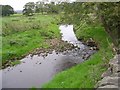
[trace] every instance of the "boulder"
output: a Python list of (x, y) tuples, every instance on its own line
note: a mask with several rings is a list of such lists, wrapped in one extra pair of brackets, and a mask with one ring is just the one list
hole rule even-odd
[(108, 68), (108, 70), (101, 75), (101, 78), (103, 78), (111, 75), (112, 74), (111, 69), (112, 68)]

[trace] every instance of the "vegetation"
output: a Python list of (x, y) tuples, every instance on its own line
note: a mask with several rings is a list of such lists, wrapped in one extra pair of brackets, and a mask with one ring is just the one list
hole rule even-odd
[(1, 31), (2, 26), (2, 18), (0, 16), (0, 68), (2, 65), (2, 34), (1, 36), (2, 30)]
[(119, 10), (118, 8), (119, 8), (120, 3), (118, 2), (108, 2), (92, 3), (94, 2), (89, 3), (83, 2), (84, 3), (79, 2), (75, 2), (73, 3), (66, 3), (64, 8), (64, 12), (65, 12), (62, 18), (62, 20), (64, 23), (68, 23), (73, 24), (75, 25), (76, 29), (78, 29), (82, 26), (83, 22), (89, 24), (93, 24), (97, 22), (100, 22), (103, 26), (106, 29), (104, 29), (112, 39), (112, 41), (114, 44), (114, 48), (115, 48), (117, 53), (119, 53), (119, 51), (120, 45), (119, 47), (120, 40), (119, 40), (120, 38), (118, 33), (120, 33), (119, 26), (120, 26), (118, 22), (119, 22), (120, 15), (118, 14)]
[(106, 32), (109, 34), (112, 39), (113, 44), (114, 43), (116, 50), (117, 48), (117, 53), (120, 53), (119, 49), (120, 47), (119, 42), (120, 44), (120, 34), (119, 36), (120, 32), (120, 29), (119, 31), (120, 25), (120, 18), (119, 20), (120, 16), (119, 14), (120, 10), (118, 9), (120, 5), (120, 2), (115, 2), (117, 3), (102, 3), (98, 4), (97, 8), (98, 6), (98, 13), (100, 14), (98, 14), (100, 18), (101, 22), (102, 22)]
[(12, 67), (13, 66), (21, 63), (18, 59), (17, 61), (11, 62)]
[(107, 65), (110, 58), (112, 58), (112, 48), (108, 45), (111, 44), (111, 40), (109, 36), (105, 33), (104, 28), (99, 25), (94, 26), (88, 25), (86, 25), (85, 28), (81, 29), (82, 30), (77, 30), (76, 33), (78, 37), (79, 38), (83, 37), (85, 41), (86, 40), (90, 38), (92, 38), (98, 43), (100, 50), (89, 58), (88, 60), (76, 66), (64, 71), (59, 73), (48, 83), (43, 86), (43, 88), (94, 88), (97, 82), (97, 81), (101, 79), (101, 74), (107, 69)]
[[(118, 11), (119, 3), (85, 3), (75, 2), (73, 3), (64, 3), (64, 12), (62, 18), (61, 16), (61, 20), (63, 23), (72, 24), (75, 26), (74, 29), (76, 33), (77, 37), (85, 41), (86, 40), (90, 38), (93, 38), (97, 43), (100, 49), (100, 50), (89, 59), (81, 64), (74, 67), (68, 70), (62, 72), (55, 76), (54, 79), (47, 84), (42, 87), (45, 88), (86, 88), (94, 88), (97, 81), (101, 79), (101, 74), (107, 69), (108, 63), (108, 62), (112, 56), (113, 55), (112, 48), (116, 47), (116, 52), (119, 53), (119, 51), (117, 51), (118, 48), (119, 50), (119, 41), (118, 31), (119, 33), (118, 26), (119, 28), (118, 21), (120, 20), (116, 20), (119, 18)], [(114, 43), (114, 47), (112, 45), (112, 43)]]
[[(2, 16), (9, 16), (13, 14), (14, 14), (14, 9), (9, 5), (0, 5), (0, 8), (2, 8)], [(0, 15), (1, 15), (1, 14), (0, 13)]]
[(14, 15), (10, 17), (3, 17), (3, 29), (2, 36), (3, 34), (2, 41), (3, 41), (2, 46), (3, 44), (2, 51), (2, 56), (3, 64), (9, 60), (18, 59), (22, 56), (28, 54), (28, 53), (36, 48), (40, 47), (44, 48), (48, 48), (49, 47), (45, 42), (46, 39), (59, 38), (60, 36), (59, 29), (58, 31), (58, 26), (52, 22), (56, 22), (54, 18), (53, 17), (49, 15), (45, 16), (41, 15), (36, 15), (32, 17), (27, 17), (19, 15)]
[(33, 15), (35, 6), (34, 2), (29, 2), (25, 4), (24, 7), (23, 11), (23, 15), (26, 15), (28, 16), (31, 15), (29, 16)]
[[(44, 48), (49, 48), (49, 46), (45, 41), (46, 39), (59, 38), (60, 38), (60, 35), (57, 24), (57, 20), (55, 20), (55, 17), (59, 14), (61, 18), (59, 23), (66, 24), (73, 24), (76, 35), (79, 39), (81, 39), (85, 41), (90, 38), (93, 38), (98, 45), (98, 46), (100, 50), (89, 58), (88, 60), (70, 69), (64, 71), (56, 75), (53, 80), (43, 86), (43, 88), (93, 88), (97, 82), (97, 81), (101, 79), (100, 77), (102, 73), (106, 70), (108, 65), (108, 61), (112, 58), (114, 53), (111, 49), (115, 48), (116, 52), (120, 53), (119, 47), (120, 48), (119, 42), (120, 44), (120, 38), (119, 34), (120, 32), (119, 28), (120, 26), (118, 22), (120, 17), (118, 14), (119, 7), (120, 3), (116, 2), (104, 3), (95, 3), (75, 2), (71, 3), (67, 2), (60, 2), (56, 3), (52, 2), (48, 4), (42, 1), (40, 1), (35, 3), (31, 2), (26, 3), (24, 7), (23, 14), (27, 16), (20, 15), (11, 15), (12, 14), (13, 14), (13, 8), (9, 6), (3, 6), (2, 13), (3, 11), (3, 16), (8, 16), (10, 15), (12, 16), (8, 17), (3, 17), (3, 26), (2, 37), (3, 41), (2, 56), (3, 64), (10, 60), (16, 60), (32, 51), (36, 48), (40, 47), (46, 49)], [(17, 60), (16, 62), (12, 62), (13, 65), (20, 63)]]
[(24, 5), (23, 14), (24, 15), (31, 16), (35, 14), (35, 13), (48, 14), (58, 14), (63, 11), (63, 7), (64, 7), (62, 3), (58, 2), (57, 3), (53, 2), (48, 3), (43, 0), (44, 1), (39, 1), (35, 3), (33, 2), (29, 2)]

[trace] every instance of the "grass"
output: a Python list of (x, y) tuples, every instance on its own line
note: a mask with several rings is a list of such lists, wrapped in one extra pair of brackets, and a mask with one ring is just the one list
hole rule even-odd
[(45, 40), (48, 39), (56, 38), (60, 38), (60, 33), (56, 24), (55, 18), (50, 15), (36, 15), (31, 17), (27, 17), (22, 15), (12, 15), (14, 16), (7, 17), (3, 17), (2, 22), (3, 22), (2, 41), (3, 41), (2, 44), (3, 45), (2, 50), (2, 63), (4, 64), (6, 61), (19, 58), (22, 56), (27, 54), (32, 51), (36, 48), (49, 48), (49, 45), (45, 43)]
[[(3, 48), (2, 46), (2, 59), (3, 63), (11, 59), (14, 59), (33, 51), (34, 49), (39, 47), (44, 48), (50, 48), (48, 47), (50, 46), (43, 42), (47, 39), (55, 38), (59, 38), (60, 37), (60, 33), (56, 24), (58, 22), (51, 15), (36, 15), (31, 17), (27, 17), (20, 15), (12, 15), (14, 16), (7, 17), (3, 17), (2, 21), (3, 23), (2, 28), (3, 26), (2, 36), (3, 43), (2, 41)], [(85, 26), (85, 27), (80, 30), (77, 30), (76, 32), (76, 36), (85, 40), (89, 39), (87, 38), (92, 38), (96, 41), (99, 46), (100, 50), (96, 53), (90, 57), (90, 59), (80, 64), (62, 72), (61, 72), (54, 77), (53, 80), (52, 80), (43, 86), (43, 88), (93, 88), (97, 82), (97, 81), (101, 79), (100, 77), (103, 72), (107, 69), (106, 64), (107, 64), (109, 59), (112, 58), (112, 52), (113, 54), (111, 47), (110, 48), (111, 41), (110, 37), (105, 33), (104, 28), (99, 25), (94, 26), (86, 25)], [(20, 63), (18, 62), (20, 61), (16, 61), (11, 63), (14, 65)]]
[[(43, 84), (43, 88), (94, 88), (96, 84), (101, 78), (101, 74), (107, 69), (106, 65), (108, 64), (109, 59), (113, 57), (112, 54), (113, 53), (111, 47), (108, 45), (111, 44), (111, 40), (110, 38), (105, 32), (103, 27), (99, 25), (94, 26), (86, 25), (85, 27), (80, 30), (77, 30), (76, 33), (77, 37), (86, 40), (90, 38), (92, 38), (98, 43), (100, 50), (89, 58), (87, 61), (85, 61), (82, 63), (67, 70), (61, 72), (56, 75), (55, 76), (52, 80), (44, 85)], [(109, 42), (107, 40), (108, 38)]]
[(2, 34), (1, 36), (2, 30), (2, 18), (0, 16), (0, 68), (2, 65)]
[(12, 66), (22, 63), (18, 60), (17, 60), (13, 62), (11, 62), (11, 64)]

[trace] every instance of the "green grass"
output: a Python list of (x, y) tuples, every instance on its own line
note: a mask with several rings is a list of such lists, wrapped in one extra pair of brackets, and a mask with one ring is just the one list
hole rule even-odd
[(0, 36), (0, 64), (1, 66), (2, 54), (2, 36)]
[(12, 59), (19, 58), (24, 55), (28, 54), (28, 53), (33, 51), (36, 48), (49, 48), (49, 45), (45, 43), (45, 40), (48, 39), (56, 38), (60, 38), (60, 33), (58, 29), (58, 26), (54, 23), (56, 23), (55, 18), (49, 15), (45, 16), (46, 15), (37, 15), (30, 17), (26, 17), (22, 15), (12, 15), (14, 16), (7, 17), (3, 17), (3, 27), (2, 46), (2, 60), (3, 64), (7, 61)]
[[(93, 26), (85, 25), (88, 26), (80, 30), (77, 30), (76, 33), (77, 37), (80, 38), (82, 37), (84, 40), (87, 40), (88, 38), (92, 38), (98, 43), (100, 50), (89, 58), (89, 60), (85, 61), (82, 63), (67, 70), (61, 72), (54, 76), (53, 80), (52, 80), (44, 85), (43, 88), (94, 88), (97, 82), (97, 81), (101, 79), (100, 77), (101, 75), (107, 68), (105, 65), (107, 64), (109, 59), (112, 58), (112, 50), (110, 46), (109, 45), (111, 42), (111, 40), (107, 34), (105, 33), (104, 28), (99, 25)], [(108, 44), (107, 40), (108, 38), (109, 42)], [(102, 58), (105, 57), (105, 59)]]
[(13, 62), (11, 62), (11, 64), (12, 66), (22, 63), (18, 60), (17, 60)]
[(25, 31), (31, 29), (40, 29), (46, 25), (46, 26), (50, 24), (51, 23), (56, 23), (56, 21), (54, 17), (56, 17), (56, 15), (38, 15), (40, 14), (36, 15), (27, 17), (22, 15), (16, 14), (18, 15), (13, 15), (9, 17), (3, 17), (2, 22), (2, 29), (3, 27), (2, 32), (3, 36), (5, 36), (10, 34), (17, 33), (23, 31)]
[[(8, 60), (20, 57), (23, 55), (25, 55), (32, 51), (36, 48), (40, 47), (45, 48), (50, 48), (48, 47), (50, 46), (43, 42), (47, 39), (54, 38), (58, 38), (60, 37), (60, 33), (56, 24), (58, 22), (51, 15), (37, 15), (30, 17), (28, 17), (20, 15), (12, 15), (14, 16), (7, 17), (3, 17), (2, 21), (3, 23), (2, 28), (3, 26), (2, 46), (3, 44), (2, 51), (2, 60), (4, 64), (7, 60)], [(100, 78), (101, 74), (108, 68), (104, 66), (108, 61), (108, 59), (112, 58), (112, 51), (110, 46), (108, 45), (111, 44), (111, 40), (104, 30), (100, 25), (92, 26), (86, 25), (85, 27), (80, 30), (77, 30), (76, 33), (77, 37), (86, 40), (92, 37), (98, 43), (100, 50), (96, 53), (93, 55), (92, 55), (90, 59), (76, 66), (62, 72), (61, 72), (54, 77), (51, 81), (43, 86), (43, 88), (93, 88), (98, 80), (100, 80)], [(14, 66), (14, 64), (18, 64), (19, 62), (15, 61), (17, 62), (12, 62)], [(103, 60), (103, 57), (107, 58), (105, 59), (107, 60)], [(109, 40), (109, 44), (108, 42)]]

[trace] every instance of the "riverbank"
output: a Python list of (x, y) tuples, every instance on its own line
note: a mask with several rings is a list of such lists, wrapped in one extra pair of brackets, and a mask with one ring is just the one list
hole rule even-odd
[(89, 38), (93, 38), (98, 45), (98, 46), (100, 50), (89, 58), (88, 60), (76, 66), (62, 72), (58, 74), (48, 83), (43, 86), (43, 88), (94, 88), (98, 80), (99, 81), (101, 78), (101, 74), (105, 71), (107, 70), (109, 59), (113, 57), (112, 47), (110, 46), (111, 44), (111, 40), (109, 36), (105, 32), (103, 27), (99, 25), (94, 26), (86, 25), (87, 26), (83, 28), (85, 29), (77, 30), (76, 33), (76, 37), (77, 35), (78, 39), (81, 39), (85, 41), (89, 39)]
[[(93, 50), (91, 50), (90, 47), (87, 46), (78, 41), (75, 35), (73, 30), (73, 26), (71, 25), (65, 26), (67, 25), (62, 25), (58, 28), (60, 28), (60, 33), (62, 34), (62, 38), (59, 40), (58, 38), (52, 39), (47, 40), (46, 43), (50, 44), (50, 48), (45, 48), (47, 49), (42, 48), (38, 48), (28, 55), (20, 60), (21, 64), (17, 65), (3, 69), (2, 71), (3, 79), (3, 88), (29, 88), (34, 87), (39, 88), (46, 83), (51, 80), (53, 76), (60, 72), (70, 68), (84, 61), (97, 51)], [(12, 82), (8, 82), (11, 81), (12, 79)], [(69, 43), (66, 43), (67, 42)], [(70, 44), (71, 43), (73, 44)], [(33, 77), (34, 76), (36, 77)]]
[[(34, 52), (36, 48), (46, 49), (51, 48), (50, 42), (49, 44), (48, 41), (51, 40), (56, 40), (56, 42), (61, 43), (60, 39), (61, 37), (59, 27), (56, 23), (55, 17), (57, 16), (55, 15), (36, 15), (28, 17), (18, 14), (8, 17), (3, 17), (2, 20), (2, 29), (3, 27), (2, 34), (2, 63), (3, 67), (1, 68), (4, 68), (10, 65), (14, 65), (20, 63), (19, 60), (32, 52)], [(63, 43), (62, 45), (64, 45)], [(56, 38), (58, 39), (55, 39)]]

